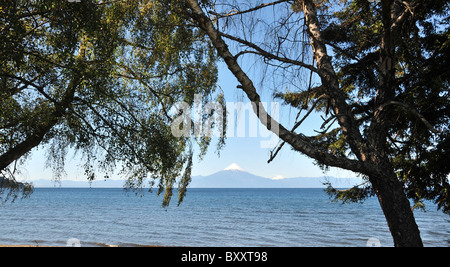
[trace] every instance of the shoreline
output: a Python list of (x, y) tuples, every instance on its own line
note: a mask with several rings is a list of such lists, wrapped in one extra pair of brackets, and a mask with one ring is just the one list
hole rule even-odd
[[(148, 245), (144, 245), (132, 244), (126, 245), (128, 244), (123, 245), (103, 244), (96, 244), (94, 245), (87, 245), (85, 246), (81, 245), (81, 247), (155, 247), (153, 248), (160, 247), (164, 247), (166, 246)], [(71, 246), (61, 245), (62, 246), (54, 245), (55, 246), (48, 245), (44, 245), (34, 244), (36, 245), (30, 244), (0, 244), (0, 248), (6, 248), (11, 247), (9, 248), (24, 247), (69, 247)]]
[(23, 244), (16, 245), (0, 244), (0, 248), (5, 248), (12, 247), (10, 248), (21, 247), (52, 247), (50, 246), (33, 245), (21, 245)]

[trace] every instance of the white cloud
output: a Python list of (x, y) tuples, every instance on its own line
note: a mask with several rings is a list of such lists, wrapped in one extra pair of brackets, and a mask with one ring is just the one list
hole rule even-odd
[(279, 180), (287, 178), (282, 175), (277, 175), (271, 178), (273, 180)]

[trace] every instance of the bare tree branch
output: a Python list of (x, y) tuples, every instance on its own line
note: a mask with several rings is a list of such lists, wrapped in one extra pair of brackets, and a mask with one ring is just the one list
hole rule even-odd
[(322, 37), (319, 21), (317, 15), (317, 10), (313, 0), (304, 0), (302, 3), (306, 21), (307, 31), (310, 37), (317, 66), (325, 91), (330, 97), (332, 108), (352, 150), (359, 160), (366, 161), (368, 157), (368, 152), (365, 143), (355, 119), (351, 111), (351, 108), (346, 101), (346, 96), (340, 87), (338, 78), (332, 64), (331, 58), (328, 54), (325, 42)]
[(439, 134), (439, 131), (435, 129), (427, 119), (415, 109), (411, 107), (404, 103), (396, 101), (390, 101), (386, 103), (385, 103), (379, 107), (375, 113), (375, 116), (379, 116), (379, 115), (387, 106), (394, 105), (400, 106), (408, 112), (417, 117), (432, 133)]
[[(267, 129), (278, 135), (283, 140), (291, 145), (295, 149), (325, 165), (337, 167), (360, 173), (362, 173), (368, 169), (373, 169), (373, 166), (359, 161), (333, 155), (317, 147), (310, 142), (307, 137), (301, 134), (297, 134), (293, 133), (280, 124), (271, 117), (260, 103), (262, 102), (252, 81), (243, 70), (229, 50), (227, 45), (223, 40), (220, 33), (217, 31), (212, 22), (205, 14), (196, 0), (185, 0), (192, 11), (191, 17), (197, 21), (199, 25), (208, 35), (212, 43), (217, 50), (219, 55), (223, 58), (229, 69), (241, 84), (242, 89), (250, 100), (255, 104), (255, 113)], [(279, 131), (275, 130), (278, 127)]]
[[(258, 52), (254, 54), (258, 54), (268, 59), (275, 60), (285, 63), (299, 66), (307, 69), (319, 74), (319, 70), (313, 66), (300, 61), (294, 60), (276, 55), (273, 54), (265, 50), (253, 43), (231, 35), (220, 32), (219, 33), (220, 35), (228, 39), (238, 42), (247, 46), (257, 51)], [(243, 53), (240, 53), (236, 55), (239, 56)], [(248, 51), (245, 53), (249, 53)]]
[(273, 2), (262, 4), (253, 8), (251, 8), (247, 10), (242, 11), (234, 10), (231, 11), (226, 14), (220, 14), (213, 11), (208, 12), (220, 19), (221, 18), (226, 18), (237, 15), (240, 15), (256, 11), (261, 9), (267, 7), (282, 3), (287, 2), (291, 2), (291, 0), (281, 0)]

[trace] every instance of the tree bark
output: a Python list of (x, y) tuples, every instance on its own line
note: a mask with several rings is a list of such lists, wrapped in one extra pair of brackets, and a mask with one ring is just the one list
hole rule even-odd
[[(200, 7), (197, 0), (186, 0), (187, 4), (191, 8), (192, 12), (191, 16), (198, 23), (200, 28), (208, 35), (212, 43), (215, 47), (219, 55), (225, 62), (230, 70), (241, 84), (241, 87), (247, 96), (249, 100), (255, 103), (256, 110), (254, 110), (259, 119), (264, 118), (261, 122), (267, 129), (280, 137), (284, 141), (292, 146), (296, 150), (312, 158), (317, 160), (326, 165), (345, 169), (360, 173), (366, 170), (373, 169), (370, 165), (360, 161), (334, 155), (331, 154), (326, 151), (315, 146), (303, 135), (292, 132), (288, 130), (282, 125), (271, 117), (260, 103), (260, 97), (252, 81), (242, 69), (235, 58), (231, 53), (227, 45), (223, 40), (220, 33), (216, 30), (212, 22), (204, 13)], [(273, 124), (278, 124), (279, 127), (272, 127)], [(273, 130), (278, 128), (278, 132)]]
[[(9, 165), (23, 156), (41, 143), (46, 135), (61, 119), (66, 113), (68, 108), (70, 107), (74, 99), (76, 91), (83, 78), (82, 74), (78, 70), (85, 68), (84, 64), (85, 54), (85, 50), (86, 50), (84, 38), (83, 37), (79, 50), (79, 54), (77, 57), (77, 62), (75, 67), (73, 77), (68, 86), (60, 102), (54, 102), (55, 107), (53, 111), (50, 115), (48, 121), (41, 122), (31, 135), (26, 138), (26, 139), (9, 150), (0, 156), (0, 171), (5, 170)], [(46, 93), (40, 92), (45, 97), (49, 97)], [(53, 102), (55, 99), (48, 99)]]
[(419, 229), (415, 221), (414, 215), (409, 201), (404, 193), (403, 186), (398, 180), (398, 179), (393, 171), (388, 171), (390, 166), (384, 166), (380, 165), (380, 175), (370, 176), (369, 179), (377, 195), (379, 202), (384, 214), (396, 247), (422, 247), (423, 243), (421, 238)]
[[(310, 36), (319, 75), (326, 88), (326, 92), (332, 99), (332, 105), (339, 123), (347, 138), (353, 153), (357, 156), (358, 160), (334, 156), (313, 145), (301, 135), (297, 135), (280, 125), (278, 135), (282, 140), (289, 144), (296, 150), (316, 160), (322, 164), (341, 168), (364, 174), (368, 177), (374, 188), (385, 216), (394, 241), (395, 246), (401, 247), (410, 246), (423, 246), (419, 230), (416, 223), (408, 200), (404, 192), (402, 184), (397, 178), (389, 161), (382, 152), (378, 150), (363, 138), (350, 108), (346, 102), (346, 98), (339, 86), (337, 76), (332, 64), (331, 59), (326, 50), (326, 46), (321, 37), (320, 24), (317, 17), (317, 11), (313, 0), (302, 0), (308, 32)], [(221, 34), (215, 29), (213, 24), (200, 7), (197, 0), (185, 0), (193, 12), (192, 17), (208, 35), (211, 41), (231, 71), (241, 84), (244, 91), (249, 99), (257, 104), (260, 102), (260, 98), (250, 78), (246, 75), (230, 52), (227, 45), (221, 38)], [(263, 108), (255, 111), (261, 120), (261, 114), (268, 117), (268, 121), (273, 121)], [(270, 130), (270, 125), (265, 126)]]
[[(369, 131), (368, 143), (362, 136), (346, 103), (339, 86), (336, 73), (321, 36), (320, 24), (317, 15), (317, 10), (313, 0), (303, 0), (303, 8), (307, 25), (319, 71), (323, 72), (321, 76), (322, 84), (327, 84), (327, 94), (335, 99), (334, 106), (339, 123), (343, 129), (353, 153), (357, 156), (360, 161), (369, 162), (377, 171), (367, 170), (361, 172), (367, 175), (374, 188), (385, 216), (394, 241), (395, 246), (401, 247), (408, 246), (423, 246), (419, 230), (409, 203), (402, 186), (384, 152), (389, 121), (386, 112), (379, 116), (375, 116)], [(382, 50), (386, 52), (381, 57), (382, 73), (380, 89), (375, 102), (383, 103), (391, 99), (393, 94), (393, 80), (394, 74), (392, 40), (390, 30), (390, 9), (392, 0), (383, 0), (383, 7), (386, 11), (386, 31), (383, 39)]]
[(48, 122), (45, 122), (30, 136), (25, 140), (9, 150), (5, 153), (0, 156), (0, 171), (4, 170), (12, 163), (17, 160), (37, 146), (41, 143), (45, 136), (56, 124), (59, 118), (55, 118)]

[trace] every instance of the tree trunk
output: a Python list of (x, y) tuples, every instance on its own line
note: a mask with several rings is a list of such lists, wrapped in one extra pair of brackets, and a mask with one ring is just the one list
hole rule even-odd
[(394, 172), (387, 171), (389, 168), (380, 167), (380, 175), (376, 176), (370, 176), (369, 179), (375, 190), (380, 204), (388, 224), (394, 243), (395, 247), (423, 247), (419, 229), (416, 223), (410, 203), (405, 194), (402, 185), (398, 180)]
[[(322, 81), (326, 86), (327, 93), (333, 99), (332, 105), (339, 123), (343, 130), (350, 145), (358, 160), (334, 156), (315, 146), (302, 136), (289, 131), (280, 123), (278, 135), (281, 139), (290, 144), (296, 150), (326, 165), (345, 169), (364, 174), (368, 176), (378, 196), (380, 204), (384, 213), (396, 246), (423, 246), (419, 230), (416, 223), (408, 200), (403, 190), (402, 185), (398, 180), (390, 164), (389, 159), (380, 160), (382, 154), (373, 152), (377, 150), (368, 148), (359, 131), (358, 125), (355, 120), (339, 86), (338, 79), (326, 50), (326, 46), (322, 39), (314, 1), (304, 0), (304, 11), (312, 46)], [(241, 87), (251, 101), (257, 104), (260, 102), (260, 97), (251, 80), (241, 68), (236, 59), (231, 53), (210, 19), (206, 16), (196, 0), (185, 0), (193, 12), (191, 15), (208, 35), (219, 54), (224, 60), (228, 67), (242, 85)], [(271, 121), (265, 110), (262, 108), (257, 111), (257, 116), (261, 119), (261, 113)]]
[(12, 163), (17, 160), (37, 146), (41, 143), (45, 136), (57, 122), (57, 119), (54, 119), (50, 122), (46, 123), (37, 130), (34, 134), (30, 136), (24, 141), (9, 150), (5, 153), (0, 156), (0, 171), (4, 170)]
[[(341, 90), (331, 59), (328, 54), (325, 41), (323, 40), (315, 2), (311, 0), (303, 0), (303, 10), (315, 57), (322, 81), (327, 87), (327, 92), (335, 102), (332, 102), (339, 123), (353, 152), (361, 162), (372, 162), (376, 171), (367, 169), (361, 172), (367, 175), (375, 190), (395, 243), (396, 247), (411, 246), (423, 246), (418, 227), (416, 223), (408, 200), (404, 192), (402, 184), (398, 180), (389, 161), (384, 155), (389, 118), (388, 113), (376, 113), (369, 131), (368, 142), (364, 141), (360, 134), (359, 129), (347, 104)], [(394, 50), (392, 44), (392, 38), (390, 30), (390, 20), (392, 0), (383, 0), (383, 7), (386, 29), (383, 39), (381, 65), (382, 73), (380, 89), (376, 98), (377, 102), (382, 103), (392, 99), (394, 91), (392, 86), (395, 75), (393, 56)]]
[[(83, 75), (78, 71), (86, 68), (84, 64), (86, 48), (85, 43), (85, 35), (81, 40), (81, 44), (78, 53), (76, 67), (74, 71), (74, 75), (68, 86), (67, 90), (64, 94), (61, 102), (55, 102), (54, 111), (49, 116), (50, 120), (40, 122), (34, 132), (23, 141), (3, 154), (0, 155), (0, 171), (4, 170), (12, 163), (17, 160), (37, 146), (42, 142), (45, 136), (54, 126), (58, 124), (62, 117), (65, 116), (67, 110), (73, 102), (77, 88), (81, 83), (83, 79)], [(48, 97), (45, 93), (44, 97)], [(48, 99), (53, 102), (53, 99)]]

